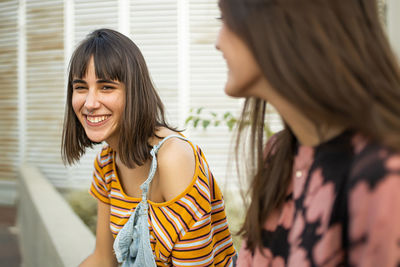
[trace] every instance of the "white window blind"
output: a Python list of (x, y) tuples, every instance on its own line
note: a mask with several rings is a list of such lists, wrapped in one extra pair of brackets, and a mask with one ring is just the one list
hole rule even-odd
[(63, 184), (67, 176), (64, 168), (59, 168), (62, 167), (60, 153), (60, 136), (62, 124), (64, 101), (63, 95), (64, 81), (64, 62), (63, 51), (64, 47), (63, 30), (63, 1), (59, 0), (26, 0), (26, 75), (26, 137), (25, 160), (30, 163), (38, 166), (45, 176), (55, 184)]
[(164, 0), (152, 1), (132, 0), (129, 7), (130, 13), (130, 38), (138, 45), (144, 56), (155, 86), (165, 106), (167, 113), (167, 117), (172, 124), (178, 123), (178, 81), (179, 77), (177, 64), (178, 60), (177, 19), (177, 0)]
[(117, 30), (118, 24), (118, 0), (74, 0), (74, 21), (75, 35), (74, 39), (76, 44), (85, 38), (88, 34), (94, 30), (101, 28), (109, 28)]

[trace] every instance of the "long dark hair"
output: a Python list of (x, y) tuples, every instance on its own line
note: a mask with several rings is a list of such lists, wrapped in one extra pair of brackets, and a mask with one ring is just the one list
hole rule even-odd
[(155, 134), (156, 129), (162, 126), (172, 129), (166, 122), (163, 104), (156, 91), (151, 80), (145, 61), (138, 47), (127, 37), (116, 31), (108, 29), (98, 29), (88, 35), (75, 50), (70, 61), (69, 70), (66, 106), (62, 139), (62, 156), (65, 163), (71, 164), (79, 160), (87, 147), (92, 147), (94, 143), (86, 136), (85, 131), (74, 112), (72, 106), (73, 79), (85, 76), (90, 57), (94, 58), (95, 73), (98, 78), (119, 81), (125, 85), (126, 97), (125, 108), (121, 118), (119, 130), (120, 136), (118, 147), (118, 154), (122, 162), (127, 166), (131, 168), (137, 165), (142, 165), (150, 156), (150, 147), (147, 140)]
[[(395, 149), (400, 149), (400, 75), (399, 67), (379, 20), (376, 0), (305, 0), (301, 1), (291, 0), (220, 0), (219, 4), (224, 23), (246, 43), (256, 59), (264, 76), (275, 90), (314, 123), (324, 121), (327, 125), (344, 127), (362, 133), (368, 137)], [(244, 126), (246, 122), (251, 121), (250, 133), (253, 146), (250, 154), (252, 169), (249, 193), (251, 200), (241, 232), (246, 239), (248, 248), (253, 251), (261, 245), (261, 232), (266, 219), (272, 210), (279, 207), (284, 201), (292, 173), (292, 165), (295, 151), (296, 139), (287, 124), (276, 136), (267, 155), (263, 155), (264, 137), (264, 116), (266, 101), (249, 98), (245, 102), (240, 124), (238, 128), (237, 150), (244, 139)]]

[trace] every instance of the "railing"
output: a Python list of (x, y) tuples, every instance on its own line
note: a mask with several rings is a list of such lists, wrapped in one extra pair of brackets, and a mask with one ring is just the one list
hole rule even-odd
[(94, 250), (95, 238), (87, 227), (73, 211), (65, 200), (34, 166), (22, 166), (19, 173), (18, 196), (17, 205), (18, 209), (17, 220), (17, 226), (19, 230), (19, 240), (23, 264), (24, 267), (35, 267), (39, 266), (44, 267), (75, 267)]

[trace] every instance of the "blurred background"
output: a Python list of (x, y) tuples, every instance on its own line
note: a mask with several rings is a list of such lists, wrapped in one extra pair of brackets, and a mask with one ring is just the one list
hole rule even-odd
[[(0, 211), (0, 217), (9, 218), (7, 223), (12, 225), (18, 193), (18, 181), (21, 166), (28, 164), (37, 168), (46, 180), (59, 191), (68, 192), (72, 189), (87, 191), (90, 185), (94, 158), (101, 146), (88, 150), (79, 163), (73, 166), (63, 166), (60, 154), (61, 137), (66, 95), (66, 81), (69, 59), (76, 45), (91, 31), (104, 27), (117, 30), (129, 36), (140, 48), (146, 60), (155, 85), (164, 103), (171, 124), (187, 130), (183, 133), (202, 147), (217, 180), (225, 192), (235, 192), (238, 188), (233, 162), (232, 132), (224, 119), (238, 116), (242, 101), (225, 96), (223, 90), (226, 77), (226, 66), (220, 53), (215, 49), (214, 44), (220, 25), (217, 0), (10, 0), (0, 0), (0, 150), (0, 205), (8, 207), (6, 211)], [(382, 21), (395, 51), (400, 54), (400, 31), (396, 29), (400, 22), (400, 0), (379, 0), (378, 4)], [(281, 126), (279, 118), (271, 109), (269, 118), (271, 131), (278, 131)], [(213, 124), (217, 120), (223, 121), (218, 125)]]

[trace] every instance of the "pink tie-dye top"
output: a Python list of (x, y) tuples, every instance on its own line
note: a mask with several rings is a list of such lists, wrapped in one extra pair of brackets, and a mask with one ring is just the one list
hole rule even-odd
[(339, 136), (316, 147), (299, 146), (294, 160), (292, 181), (286, 201), (282, 207), (271, 214), (265, 224), (262, 237), (263, 243), (262, 253), (258, 250), (253, 254), (243, 245), (239, 254), (238, 267), (267, 266), (276, 267), (281, 266), (300, 267), (323, 266), (347, 266), (400, 267), (400, 155), (381, 145), (368, 141), (360, 135), (346, 132)]

